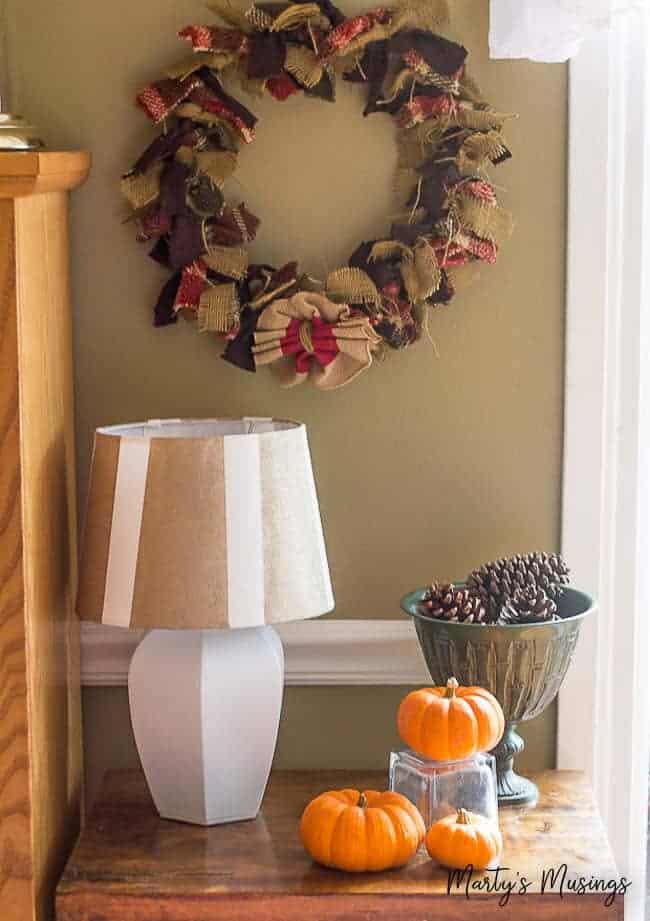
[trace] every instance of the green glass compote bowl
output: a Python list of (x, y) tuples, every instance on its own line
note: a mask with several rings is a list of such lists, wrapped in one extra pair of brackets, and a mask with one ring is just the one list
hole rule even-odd
[(413, 618), (419, 642), (434, 685), (443, 686), (452, 675), (463, 685), (480, 686), (490, 691), (502, 705), (506, 723), (503, 737), (492, 753), (496, 759), (499, 804), (504, 805), (522, 805), (537, 802), (538, 790), (533, 782), (517, 774), (513, 768), (514, 758), (524, 750), (524, 741), (516, 731), (517, 723), (540, 715), (557, 695), (572, 659), (582, 624), (596, 609), (593, 599), (581, 592), (568, 587), (558, 601), (558, 620), (550, 623), (518, 625), (491, 625), (451, 623), (429, 617), (418, 610), (426, 589), (420, 589), (405, 596), (401, 602), (402, 609)]

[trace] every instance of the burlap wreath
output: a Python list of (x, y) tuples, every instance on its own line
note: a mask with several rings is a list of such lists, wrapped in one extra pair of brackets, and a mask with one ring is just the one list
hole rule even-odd
[[(162, 290), (154, 311), (155, 326), (174, 324), (181, 312), (196, 319), (199, 331), (216, 333), (225, 340), (224, 359), (249, 372), (275, 362), (287, 387), (308, 379), (321, 389), (335, 389), (358, 377), (382, 348), (404, 349), (422, 337), (428, 309), (452, 300), (456, 267), (477, 262), (495, 263), (500, 242), (511, 232), (511, 216), (500, 207), (485, 170), (511, 157), (501, 132), (508, 116), (487, 106), (465, 69), (467, 49), (437, 33), (448, 20), (447, 0), (408, 0), (347, 19), (331, 1), (257, 3), (242, 11), (226, 0), (209, 4), (222, 25), (190, 25), (178, 33), (191, 44), (193, 55), (140, 92), (136, 102), (162, 131), (122, 180), (122, 190), (133, 211), (139, 241), (154, 241), (150, 256), (173, 273)], [(388, 238), (361, 243), (345, 265), (319, 281), (301, 274), (295, 261), (278, 268), (249, 262), (246, 246), (255, 236), (260, 221), (244, 204), (227, 200), (225, 189), (236, 167), (239, 146), (254, 141), (256, 116), (224, 89), (222, 77), (235, 78), (248, 93), (269, 93), (280, 102), (299, 92), (323, 100), (334, 101), (334, 64), (344, 61), (343, 79), (368, 85), (365, 115), (381, 111), (395, 118), (399, 151), (397, 184), (403, 196), (403, 212), (393, 219)]]

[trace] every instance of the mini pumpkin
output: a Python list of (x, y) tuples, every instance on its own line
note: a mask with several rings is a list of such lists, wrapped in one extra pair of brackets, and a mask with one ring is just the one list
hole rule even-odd
[(414, 855), (425, 837), (426, 829), (422, 818), (416, 807), (398, 792), (344, 790), (324, 792), (309, 803), (302, 815), (300, 826), (300, 836), (305, 849), (315, 861), (326, 866), (350, 872), (380, 871), (405, 865)]
[(504, 729), (504, 717), (502, 709), (495, 697), (484, 689), (477, 687), (460, 687), (456, 679), (452, 677), (448, 681), (446, 687), (423, 688), (409, 693), (400, 704), (397, 720), (400, 737), (414, 751), (429, 759), (439, 761), (453, 761), (468, 758), (480, 751), (487, 751), (495, 747), (500, 740)]
[(492, 866), (499, 858), (502, 848), (502, 839), (498, 824), (484, 817), (459, 808), (457, 814), (452, 814), (434, 823), (426, 834), (426, 845), (429, 855), (440, 864), (446, 867), (462, 869), (470, 865), (475, 869), (482, 870)]

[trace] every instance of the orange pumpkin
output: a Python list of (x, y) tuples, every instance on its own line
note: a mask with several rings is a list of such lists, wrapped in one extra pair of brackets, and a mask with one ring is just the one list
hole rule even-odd
[(413, 856), (424, 839), (426, 829), (422, 818), (416, 807), (401, 794), (389, 792), (346, 790), (324, 792), (309, 803), (301, 817), (300, 832), (303, 845), (312, 858), (325, 866), (351, 872), (380, 871), (405, 865)]
[(500, 831), (496, 823), (482, 816), (460, 809), (457, 814), (447, 816), (433, 824), (426, 835), (426, 845), (429, 855), (443, 866), (462, 870), (469, 865), (478, 870), (486, 869), (491, 866), (498, 860), (502, 849), (502, 839)]
[(442, 761), (462, 760), (482, 751), (487, 751), (495, 747), (500, 740), (504, 730), (504, 717), (502, 709), (495, 697), (487, 691), (478, 687), (460, 687), (454, 677), (448, 680), (446, 687), (425, 688), (409, 693), (400, 704), (397, 720), (400, 737), (414, 751), (431, 760)]

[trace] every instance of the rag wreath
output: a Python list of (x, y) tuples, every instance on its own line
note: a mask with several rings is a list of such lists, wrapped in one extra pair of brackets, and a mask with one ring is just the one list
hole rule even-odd
[[(287, 387), (308, 379), (322, 390), (334, 389), (354, 380), (383, 348), (404, 349), (421, 338), (429, 309), (453, 299), (455, 270), (471, 262), (495, 263), (501, 241), (512, 232), (511, 215), (500, 207), (485, 170), (511, 157), (501, 131), (508, 116), (489, 107), (466, 72), (467, 49), (437, 33), (449, 18), (447, 0), (407, 0), (348, 18), (330, 1), (255, 3), (243, 11), (225, 0), (209, 3), (221, 25), (189, 25), (178, 34), (192, 45), (192, 56), (138, 93), (137, 103), (162, 131), (122, 179), (122, 190), (133, 212), (139, 241), (154, 243), (149, 256), (172, 272), (153, 310), (155, 326), (174, 324), (181, 313), (196, 319), (199, 331), (216, 333), (225, 340), (224, 359), (249, 372), (271, 363)], [(279, 268), (249, 262), (246, 246), (256, 235), (260, 220), (242, 203), (227, 201), (224, 189), (236, 169), (238, 149), (254, 140), (257, 117), (223, 88), (223, 76), (236, 79), (245, 91), (283, 101), (298, 93), (333, 102), (335, 90), (334, 64), (344, 61), (343, 79), (368, 86), (364, 115), (383, 111), (395, 120), (399, 153), (397, 185), (403, 196), (403, 212), (393, 218), (388, 237), (361, 243), (343, 266), (320, 281), (300, 273), (296, 261)]]

